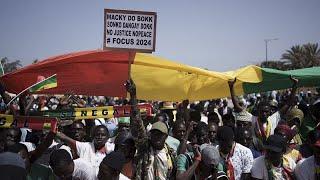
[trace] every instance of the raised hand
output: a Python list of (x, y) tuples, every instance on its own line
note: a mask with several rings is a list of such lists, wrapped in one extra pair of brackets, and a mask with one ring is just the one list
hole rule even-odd
[(127, 92), (131, 93), (129, 94), (131, 95), (135, 95), (136, 93), (136, 88), (135, 84), (132, 79), (128, 80), (127, 80), (125, 84), (125, 85)]
[(300, 81), (296, 78), (295, 78), (291, 75), (290, 75), (290, 79), (293, 83), (294, 85), (298, 85), (296, 84)]
[(228, 81), (229, 87), (233, 87), (237, 79), (235, 78), (232, 80), (230, 80)]

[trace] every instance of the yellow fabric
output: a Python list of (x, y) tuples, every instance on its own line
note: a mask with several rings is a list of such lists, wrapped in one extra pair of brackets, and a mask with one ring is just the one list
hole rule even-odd
[(268, 138), (271, 134), (271, 123), (269, 119), (266, 121), (268, 121), (266, 129), (265, 133), (266, 131), (266, 138)]
[(302, 141), (300, 135), (301, 134), (296, 134), (293, 138), (294, 143), (297, 145), (302, 145)]
[(261, 82), (262, 78), (260, 68), (256, 66), (249, 66), (233, 71), (223, 73), (210, 71), (190, 66), (177, 63), (158, 57), (141, 53), (137, 53), (135, 57), (134, 62), (131, 66), (131, 77), (135, 83), (137, 88), (137, 98), (147, 100), (179, 101), (187, 99), (191, 101), (212, 99), (230, 96), (228, 81), (237, 77), (237, 81), (234, 87), (236, 95), (243, 94), (242, 82)]
[(290, 150), (283, 155), (283, 164), (287, 166), (288, 168), (289, 166), (289, 160), (287, 159), (291, 158), (295, 163), (296, 161), (296, 163), (302, 159), (302, 157), (299, 151), (295, 149), (292, 149)]

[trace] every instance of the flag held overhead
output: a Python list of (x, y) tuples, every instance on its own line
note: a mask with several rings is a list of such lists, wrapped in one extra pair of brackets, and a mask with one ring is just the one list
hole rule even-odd
[(30, 92), (37, 92), (43, 90), (57, 87), (57, 81), (56, 74), (53, 75), (31, 86), (29, 89)]

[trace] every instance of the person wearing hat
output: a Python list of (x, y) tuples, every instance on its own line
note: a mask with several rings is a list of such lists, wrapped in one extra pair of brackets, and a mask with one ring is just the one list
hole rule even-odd
[(304, 116), (304, 115), (303, 111), (297, 108), (291, 108), (287, 113), (287, 118), (286, 116), (287, 123), (290, 127), (290, 128), (295, 130), (297, 133), (293, 138), (292, 143), (294, 143), (296, 145), (302, 145), (302, 142), (300, 132), (299, 132), (301, 128), (303, 122)]
[(168, 179), (171, 175), (171, 171), (173, 167), (173, 159), (171, 155), (170, 149), (166, 146), (165, 142), (168, 136), (168, 128), (166, 124), (161, 121), (158, 121), (153, 124), (149, 136), (147, 134), (141, 118), (140, 112), (137, 106), (136, 92), (136, 88), (134, 83), (131, 79), (126, 82), (126, 87), (127, 91), (130, 95), (130, 101), (131, 105), (130, 118), (131, 119), (130, 126), (131, 131), (137, 150), (136, 160), (135, 164), (136, 168), (135, 174), (133, 175), (133, 179), (137, 179), (152, 180), (156, 179), (160, 180), (164, 180)]
[(251, 171), (251, 175), (253, 179), (269, 180), (270, 179), (284, 179), (288, 180), (293, 179), (293, 172), (295, 168), (296, 164), (292, 159), (288, 165), (289, 166), (285, 166), (283, 163), (283, 154), (285, 153), (286, 149), (286, 139), (283, 137), (279, 135), (273, 135), (269, 136), (264, 145), (265, 151), (266, 149), (266, 154), (254, 160), (254, 162)]
[(168, 102), (166, 101), (162, 103), (162, 107), (160, 109), (160, 113), (165, 113), (168, 117), (167, 124), (168, 122), (169, 127), (172, 127), (173, 125), (173, 123), (175, 119), (176, 109), (173, 104), (172, 102)]
[(296, 131), (295, 130), (290, 128), (291, 127), (285, 124), (279, 124), (275, 130), (275, 134), (279, 135), (285, 138), (286, 140), (286, 151), (284, 155), (283, 156), (283, 164), (287, 166), (288, 166), (290, 162), (289, 159), (291, 159), (296, 163), (302, 159), (302, 157), (299, 151), (295, 149), (295, 144), (293, 144), (291, 143), (294, 136), (296, 135)]
[(299, 162), (296, 167), (294, 173), (297, 179), (300, 180), (316, 180), (320, 179), (320, 142), (319, 131), (318, 134), (317, 139), (313, 144), (313, 155), (309, 157), (304, 160)]
[(236, 127), (238, 127), (251, 128), (252, 126), (252, 115), (248, 112), (246, 111), (242, 111), (237, 113), (235, 111), (234, 115), (236, 124)]

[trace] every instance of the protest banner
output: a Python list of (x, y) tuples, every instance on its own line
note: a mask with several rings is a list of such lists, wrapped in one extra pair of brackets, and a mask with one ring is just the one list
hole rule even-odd
[[(123, 106), (107, 106), (99, 107), (77, 108), (64, 110), (52, 111), (45, 111), (43, 112), (43, 116), (50, 117), (55, 117), (63, 120), (68, 119), (72, 119), (76, 120), (81, 119), (93, 119), (102, 118), (125, 117), (129, 117), (130, 115), (131, 106), (130, 105), (127, 105)], [(139, 108), (141, 113), (145, 115), (150, 116), (152, 115), (152, 105), (150, 104), (144, 103), (146, 104), (139, 104), (138, 107)]]
[(135, 11), (120, 10), (110, 9), (105, 9), (104, 18), (104, 49), (109, 48), (117, 48), (130, 50), (134, 50), (142, 52), (151, 52), (155, 51), (156, 31), (156, 22), (157, 16), (155, 12)]
[(57, 122), (58, 122), (56, 118), (52, 118), (35, 116), (17, 116), (2, 114), (0, 114), (0, 128), (7, 128), (14, 127), (23, 128), (23, 127), (32, 129), (36, 130), (49, 129), (53, 131), (55, 131), (55, 130), (57, 126)]

